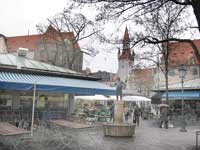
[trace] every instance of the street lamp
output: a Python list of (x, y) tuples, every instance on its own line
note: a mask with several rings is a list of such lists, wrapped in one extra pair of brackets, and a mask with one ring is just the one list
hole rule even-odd
[(179, 130), (182, 132), (187, 132), (186, 128), (186, 124), (184, 112), (184, 97), (183, 96), (184, 92), (183, 94), (184, 90), (183, 87), (184, 79), (186, 75), (186, 66), (185, 66), (182, 64), (181, 64), (178, 70), (179, 70), (179, 76), (180, 74), (182, 88), (181, 89), (182, 95), (182, 99), (181, 103), (182, 107), (181, 111), (182, 119), (182, 128)]

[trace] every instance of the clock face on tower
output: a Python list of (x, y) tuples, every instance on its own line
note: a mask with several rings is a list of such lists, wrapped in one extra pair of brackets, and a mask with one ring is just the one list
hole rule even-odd
[(126, 50), (130, 48), (130, 45), (128, 43), (124, 43), (123, 48)]

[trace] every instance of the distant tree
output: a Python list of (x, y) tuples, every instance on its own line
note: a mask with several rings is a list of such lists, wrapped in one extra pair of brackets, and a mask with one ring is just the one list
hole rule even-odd
[[(48, 24), (39, 24), (36, 26), (38, 31), (41, 35), (43, 42), (42, 44), (44, 49), (48, 49), (48, 44), (51, 44), (54, 48), (54, 54), (46, 54), (49, 63), (63, 67), (67, 67), (69, 69), (74, 69), (79, 72), (81, 68), (77, 70), (75, 68), (76, 60), (80, 60), (83, 53), (89, 55), (93, 56), (97, 53), (96, 52), (94, 48), (90, 46), (86, 47), (79, 47), (78, 41), (79, 42), (95, 35), (99, 31), (91, 20), (88, 20), (83, 14), (79, 13), (73, 13), (72, 11), (72, 7), (74, 6), (68, 6), (70, 7), (64, 9), (62, 13), (60, 13), (55, 16), (51, 18), (47, 19)], [(48, 34), (46, 34), (46, 31), (49, 26), (53, 26), (52, 27), (57, 30), (55, 32), (51, 32)], [(66, 39), (66, 34), (68, 33), (72, 34), (71, 35), (69, 39)], [(62, 59), (59, 62), (58, 59)]]

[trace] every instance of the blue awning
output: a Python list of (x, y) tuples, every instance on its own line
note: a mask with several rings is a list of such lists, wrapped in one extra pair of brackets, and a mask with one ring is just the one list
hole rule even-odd
[(33, 90), (34, 86), (35, 83), (36, 85), (36, 90), (39, 91), (51, 91), (68, 93), (79, 94), (83, 94), (92, 95), (96, 94), (107, 95), (115, 95), (116, 92), (115, 89), (108, 86), (100, 82), (96, 81), (84, 80), (78, 79), (74, 79), (61, 77), (57, 77), (40, 75), (26, 74), (20, 73), (0, 72), (0, 89), (5, 90), (21, 90), (25, 91), (29, 90)]
[[(183, 93), (180, 91), (169, 91), (168, 94), (169, 100), (182, 100), (182, 98), (185, 100), (200, 100), (200, 91), (184, 91)], [(162, 96), (162, 100), (166, 100), (166, 94), (165, 92)]]

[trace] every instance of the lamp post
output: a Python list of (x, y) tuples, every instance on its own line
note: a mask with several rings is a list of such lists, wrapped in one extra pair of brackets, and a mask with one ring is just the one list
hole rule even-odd
[(186, 128), (186, 124), (184, 112), (184, 106), (185, 108), (183, 93), (184, 95), (183, 83), (184, 85), (184, 79), (186, 75), (186, 67), (182, 64), (181, 64), (178, 70), (179, 70), (179, 76), (180, 74), (182, 89), (181, 87), (182, 97), (181, 103), (182, 109), (181, 108), (182, 122), (182, 126), (180, 130), (182, 132), (187, 132)]

